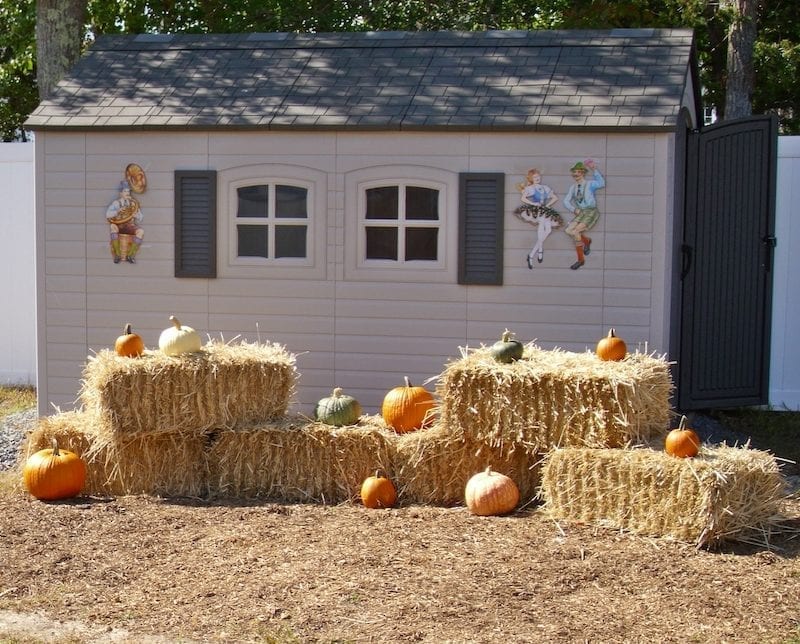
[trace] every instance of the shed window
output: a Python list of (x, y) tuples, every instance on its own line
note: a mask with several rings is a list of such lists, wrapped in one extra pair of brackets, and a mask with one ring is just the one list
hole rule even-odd
[(308, 258), (308, 215), (309, 191), (307, 187), (282, 183), (276, 182), (241, 185), (236, 188), (236, 199), (237, 207), (235, 219), (236, 257), (241, 258), (259, 258), (263, 260), (278, 260), (286, 258)]
[(403, 183), (395, 185), (382, 185), (365, 188), (364, 200), (365, 208), (363, 220), (364, 248), (364, 260), (381, 260), (401, 263), (422, 262), (437, 262), (441, 256), (440, 242), (441, 232), (441, 192), (438, 188)]

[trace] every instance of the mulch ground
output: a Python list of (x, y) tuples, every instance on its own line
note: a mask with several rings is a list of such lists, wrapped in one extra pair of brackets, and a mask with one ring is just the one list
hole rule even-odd
[(412, 506), (372, 511), (351, 503), (334, 506), (123, 497), (115, 499), (80, 498), (69, 502), (42, 503), (18, 491), (0, 495), (0, 641), (108, 642), (112, 641), (293, 642), (748, 642), (800, 642), (800, 500), (787, 502), (787, 532), (771, 536), (771, 548), (733, 543), (714, 550), (697, 550), (690, 544), (631, 535), (587, 525), (552, 522), (533, 507), (506, 517), (474, 517), (463, 508)]

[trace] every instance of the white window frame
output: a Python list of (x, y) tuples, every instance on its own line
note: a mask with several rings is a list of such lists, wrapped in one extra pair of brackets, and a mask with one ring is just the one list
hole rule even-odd
[[(218, 228), (221, 239), (219, 246), (225, 254), (221, 263), (221, 274), (226, 277), (323, 278), (326, 264), (325, 233), (325, 203), (327, 187), (326, 175), (319, 171), (305, 167), (275, 164), (258, 164), (219, 171)], [(306, 258), (274, 257), (275, 226), (283, 224), (292, 225), (299, 223), (306, 225)], [(274, 218), (275, 188), (277, 184), (304, 188), (307, 192), (307, 219), (283, 218)], [(238, 224), (264, 225), (269, 228), (269, 257), (238, 257), (237, 228)], [(271, 205), (265, 218), (238, 218), (238, 188), (259, 185), (269, 185), (268, 201)]]
[[(348, 173), (345, 179), (345, 218), (346, 238), (354, 243), (345, 244), (345, 265), (346, 275), (349, 279), (394, 281), (398, 280), (446, 282), (456, 280), (458, 175), (438, 168), (403, 165), (390, 165), (362, 169)], [(438, 190), (438, 220), (404, 220), (405, 189), (408, 185)], [(406, 227), (438, 228), (436, 260), (405, 260), (403, 232)], [(366, 219), (366, 191), (371, 188), (396, 186), (400, 190), (398, 220), (382, 220)], [(372, 226), (397, 227), (398, 235), (398, 260), (366, 259), (366, 228)]]

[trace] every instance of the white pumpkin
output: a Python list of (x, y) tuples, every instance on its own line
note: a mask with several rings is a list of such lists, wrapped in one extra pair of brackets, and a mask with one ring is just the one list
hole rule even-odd
[(187, 353), (191, 353), (199, 351), (203, 345), (197, 332), (191, 327), (181, 325), (180, 321), (174, 316), (169, 316), (173, 326), (164, 330), (160, 335), (158, 345), (160, 350), (164, 353), (171, 356), (176, 356)]

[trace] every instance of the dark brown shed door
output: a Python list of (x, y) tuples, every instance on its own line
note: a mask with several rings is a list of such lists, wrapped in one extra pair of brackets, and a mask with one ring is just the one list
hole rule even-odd
[(678, 382), (678, 407), (685, 410), (766, 404), (768, 400), (772, 250), (774, 246), (774, 213), (777, 154), (777, 121), (770, 117), (752, 118), (722, 123), (690, 134), (687, 148), (686, 203), (680, 272), (681, 302), (681, 327), (677, 370)]

